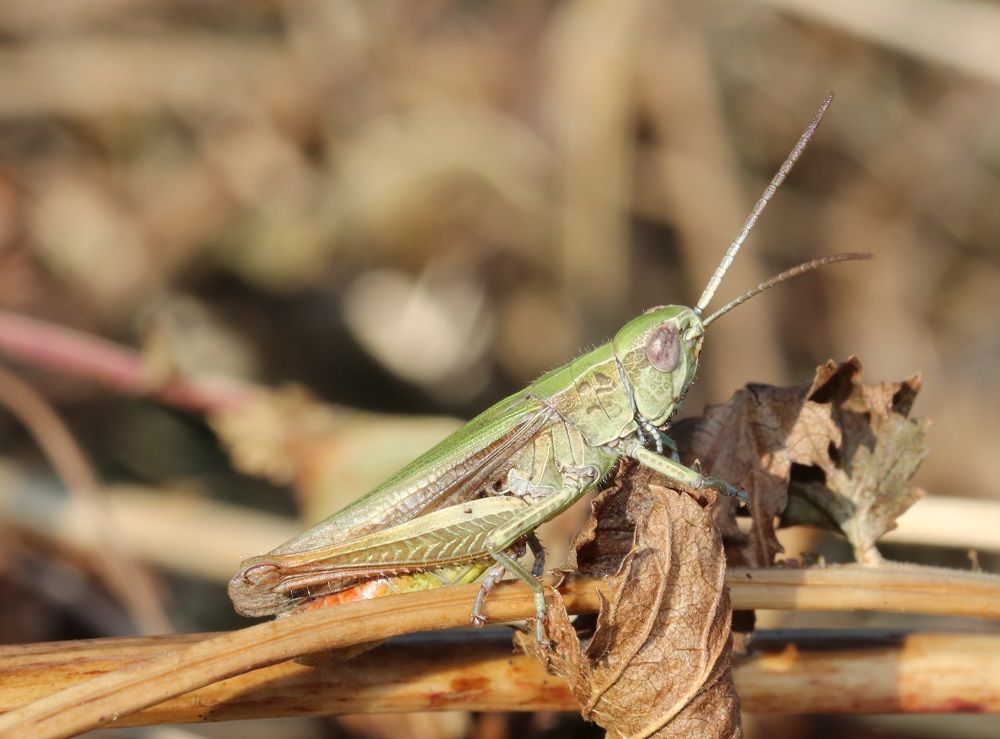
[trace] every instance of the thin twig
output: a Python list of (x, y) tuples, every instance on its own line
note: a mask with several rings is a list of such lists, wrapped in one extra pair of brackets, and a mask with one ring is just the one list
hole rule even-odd
[[(274, 664), (302, 655), (412, 633), (466, 626), (478, 588), (475, 584), (399, 595), (314, 611), (268, 622), (201, 641), (169, 653), (74, 685), (0, 716), (0, 736), (62, 737), (106, 724), (116, 718), (238, 674)], [(786, 608), (838, 610), (858, 608), (1000, 618), (1000, 577), (932, 568), (839, 566), (813, 569), (762, 570), (734, 569), (728, 575), (734, 609)], [(531, 593), (524, 585), (503, 582), (486, 602), (485, 617), (493, 623), (529, 618), (534, 611)], [(608, 591), (603, 581), (579, 578), (559, 588), (570, 613), (594, 613), (600, 605), (599, 590)]]
[[(536, 659), (512, 653), (510, 633), (500, 629), (485, 633), (434, 634), (399, 640), (348, 661), (325, 661), (319, 669), (288, 661), (221, 681), (122, 718), (114, 725), (125, 726), (356, 713), (451, 710), (508, 711), (577, 710), (566, 682), (546, 672)], [(745, 711), (759, 713), (909, 713), (966, 711), (1000, 712), (1000, 636), (993, 634), (944, 634), (805, 631), (755, 634), (753, 656), (738, 662), (733, 672)], [(206, 638), (205, 634), (155, 639), (107, 639), (0, 649), (7, 677), (0, 686), (0, 712), (43, 696), (54, 684), (65, 685), (163, 655)]]
[(876, 567), (861, 565), (838, 565), (814, 568), (733, 568), (728, 571), (726, 581), (730, 589), (734, 608), (742, 610), (760, 609), (829, 610), (865, 610), (1000, 619), (1000, 576), (952, 569), (893, 563)]
[(171, 627), (151, 581), (132, 559), (121, 528), (116, 522), (103, 493), (95, 472), (70, 431), (50, 405), (31, 386), (0, 366), (0, 403), (21, 421), (44, 452), (69, 492), (88, 516), (101, 544), (97, 549), (99, 560), (116, 594), (124, 602), (136, 624), (143, 633), (162, 633), (171, 631)]
[(193, 379), (174, 377), (164, 383), (153, 383), (139, 353), (127, 347), (85, 333), (0, 310), (0, 351), (21, 362), (76, 377), (89, 379), (130, 395), (147, 396), (169, 405), (200, 413), (230, 410), (243, 404), (254, 392), (253, 385), (226, 378), (210, 378)]

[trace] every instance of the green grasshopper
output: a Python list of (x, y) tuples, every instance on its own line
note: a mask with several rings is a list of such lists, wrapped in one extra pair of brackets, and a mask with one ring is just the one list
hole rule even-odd
[[(629, 457), (690, 489), (711, 488), (746, 502), (747, 494), (727, 481), (703, 475), (679, 463), (674, 445), (664, 434), (694, 379), (706, 329), (715, 320), (761, 292), (799, 274), (838, 261), (867, 258), (872, 255), (848, 253), (812, 260), (771, 278), (704, 318), (703, 313), (749, 232), (813, 135), (833, 97), (824, 101), (734, 239), (694, 308), (679, 306), (654, 307), (628, 323), (609, 341), (544, 375), (523, 390), (500, 401), (360, 499), (270, 553), (246, 560), (228, 588), (237, 612), (252, 616), (282, 613), (318, 597), (354, 588), (376, 579), (398, 579), (409, 590), (470, 581), (489, 569), (472, 612), (472, 623), (483, 624), (482, 607), (488, 591), (509, 571), (534, 591), (537, 637), (544, 642), (543, 550), (533, 532), (541, 524), (564, 511), (607, 476), (621, 456)], [(527, 546), (535, 557), (531, 572), (518, 561)]]

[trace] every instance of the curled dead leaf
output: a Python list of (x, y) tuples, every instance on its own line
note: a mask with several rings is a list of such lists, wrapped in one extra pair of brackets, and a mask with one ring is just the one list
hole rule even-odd
[[(802, 387), (781, 388), (759, 385), (750, 385), (735, 393), (725, 405), (708, 406), (700, 419), (687, 419), (675, 425), (671, 431), (686, 463), (691, 464), (698, 460), (706, 474), (720, 477), (743, 487), (750, 495), (751, 529), (749, 534), (742, 533), (736, 523), (736, 501), (720, 500), (715, 509), (716, 522), (728, 544), (727, 551), (732, 565), (769, 566), (782, 550), (775, 533), (775, 519), (786, 508), (788, 485), (793, 460), (789, 451), (789, 438), (799, 419), (804, 391)], [(824, 430), (806, 425), (805, 439), (823, 436)]]
[(724, 583), (725, 563), (722, 542), (712, 522), (710, 509), (715, 493), (700, 493), (698, 498), (666, 487), (663, 477), (625, 464), (613, 484), (594, 500), (592, 518), (574, 544), (573, 566), (583, 574), (607, 576), (612, 586), (613, 597), (603, 604), (593, 635), (584, 648), (559, 599), (550, 606), (547, 629), (554, 651), (542, 653), (531, 639), (521, 639), (523, 648), (548, 662), (549, 668), (567, 679), (585, 717), (607, 728), (609, 736), (649, 737), (740, 736), (740, 703), (731, 679), (731, 605)]

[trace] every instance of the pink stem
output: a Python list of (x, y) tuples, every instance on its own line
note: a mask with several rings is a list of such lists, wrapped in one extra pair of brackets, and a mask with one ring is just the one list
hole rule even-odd
[(76, 377), (87, 378), (127, 394), (150, 397), (168, 405), (199, 413), (208, 413), (234, 409), (243, 404), (254, 392), (253, 384), (222, 378), (189, 379), (176, 376), (163, 383), (152, 383), (139, 353), (125, 346), (85, 333), (0, 310), (0, 351), (21, 362)]

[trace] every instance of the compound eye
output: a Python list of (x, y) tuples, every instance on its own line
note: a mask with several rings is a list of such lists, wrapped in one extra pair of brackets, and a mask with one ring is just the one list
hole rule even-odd
[(646, 346), (646, 356), (652, 366), (662, 372), (669, 372), (676, 368), (680, 354), (680, 344), (676, 324), (668, 323), (656, 328), (651, 334)]

